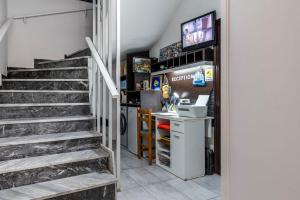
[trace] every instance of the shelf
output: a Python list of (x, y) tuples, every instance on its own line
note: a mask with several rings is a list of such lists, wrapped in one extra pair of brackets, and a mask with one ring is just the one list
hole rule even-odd
[(204, 65), (213, 65), (213, 62), (209, 61), (200, 61), (202, 62), (198, 62), (182, 66), (169, 69), (164, 70), (151, 73), (152, 76), (165, 74), (168, 73), (176, 71), (185, 69), (199, 66)]
[(170, 124), (159, 124), (158, 123), (157, 128), (161, 130), (170, 131)]
[(170, 166), (170, 158), (168, 158), (164, 156), (163, 156), (160, 154), (158, 154), (158, 159), (157, 157), (158, 161), (159, 164), (169, 168)]
[(168, 159), (170, 159), (170, 156), (165, 154), (159, 153), (157, 154), (160, 156), (162, 156)]
[(162, 165), (158, 159), (157, 165), (162, 168), (168, 171), (172, 170), (171, 169), (170, 166), (167, 166), (163, 164)]
[(170, 153), (170, 150), (159, 147), (157, 147), (158, 151), (160, 151)]
[(152, 64), (151, 67), (152, 74), (150, 75), (155, 75), (162, 74), (161, 71), (165, 71), (165, 73), (169, 72), (171, 72), (166, 70), (172, 70), (170, 69), (190, 64), (197, 62), (214, 62), (215, 60), (215, 48), (213, 47), (208, 47), (206, 48), (200, 49), (188, 52), (183, 52), (180, 56), (173, 58), (165, 60)]
[(170, 146), (170, 139), (164, 137), (160, 137), (162, 138), (158, 139), (158, 143), (159, 142), (167, 146)]

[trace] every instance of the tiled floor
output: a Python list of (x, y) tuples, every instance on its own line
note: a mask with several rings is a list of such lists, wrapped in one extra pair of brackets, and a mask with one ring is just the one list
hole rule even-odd
[(121, 176), (121, 182), (122, 192), (118, 192), (118, 200), (220, 200), (220, 177), (216, 175), (200, 178), (188, 181), (184, 181), (155, 165), (151, 166), (148, 166), (146, 160), (138, 160), (137, 157), (123, 149), (121, 155), (121, 169), (122, 167)]

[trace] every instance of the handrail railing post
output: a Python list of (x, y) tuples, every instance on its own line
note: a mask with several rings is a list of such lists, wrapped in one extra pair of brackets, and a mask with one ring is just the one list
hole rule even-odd
[[(7, 57), (8, 51), (7, 42), (7, 38), (5, 38), (6, 35), (12, 23), (12, 21), (13, 20), (9, 19), (8, 20), (7, 19), (3, 25), (0, 24), (0, 43), (2, 43), (4, 38), (6, 43), (2, 44), (4, 49), (0, 51), (5, 55), (2, 55), (6, 58), (3, 60), (1, 60), (1, 61), (0, 68), (2, 68), (0, 72), (0, 86), (2, 86), (2, 74), (5, 75), (7, 75)], [(1, 66), (2, 65), (3, 63), (3, 66)]]
[[(106, 137), (107, 133), (106, 128), (107, 110), (107, 93), (105, 80), (103, 78), (102, 87), (103, 94), (102, 99), (102, 112), (103, 110), (102, 117), (102, 127), (103, 141), (103, 145), (106, 146), (107, 146), (107, 139)], [(107, 56), (106, 35), (107, 37), (106, 30), (106, 0), (102, 0), (102, 32), (103, 36), (102, 45), (102, 60), (104, 64), (105, 69), (106, 68), (107, 62)]]
[[(109, 1), (108, 4), (108, 71), (111, 76), (112, 76), (112, 34), (113, 36), (112, 27), (112, 1)], [(108, 127), (109, 125), (108, 132), (108, 141), (109, 141), (108, 145), (111, 150), (113, 147), (113, 132), (112, 125), (113, 121), (113, 117), (112, 115), (113, 113), (112, 102), (113, 104), (111, 96), (109, 94), (109, 101), (108, 105), (109, 109), (109, 120)]]
[[(121, 63), (120, 60), (121, 56), (120, 51), (120, 43), (121, 39), (120, 35), (121, 27), (121, 20), (120, 0), (116, 0), (116, 42), (117, 46), (116, 55), (116, 84), (118, 89), (119, 95), (120, 93), (120, 67)], [(118, 180), (120, 180), (121, 166), (121, 161), (120, 157), (121, 151), (121, 147), (120, 136), (121, 138), (120, 131), (120, 94), (117, 98), (117, 117), (116, 115), (117, 120), (117, 124), (116, 129), (117, 133), (116, 144), (116, 154), (117, 172), (117, 176)], [(120, 181), (118, 184), (118, 188), (120, 189)]]

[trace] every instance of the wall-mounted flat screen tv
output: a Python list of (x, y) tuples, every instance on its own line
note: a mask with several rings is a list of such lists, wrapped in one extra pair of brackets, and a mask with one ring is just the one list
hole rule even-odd
[(196, 49), (214, 45), (216, 44), (215, 24), (216, 18), (216, 11), (212, 11), (214, 12), (211, 12), (201, 16), (188, 21), (181, 24), (181, 38), (183, 51), (195, 50)]

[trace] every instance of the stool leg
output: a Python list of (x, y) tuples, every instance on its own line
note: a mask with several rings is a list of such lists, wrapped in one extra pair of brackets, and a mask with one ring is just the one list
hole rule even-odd
[(142, 155), (142, 148), (141, 135), (139, 131), (138, 134), (138, 159), (141, 159)]
[(152, 165), (152, 158), (153, 160), (152, 155), (152, 135), (151, 131), (149, 131), (148, 136), (148, 164), (151, 165)]

